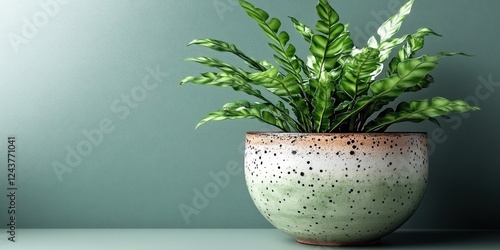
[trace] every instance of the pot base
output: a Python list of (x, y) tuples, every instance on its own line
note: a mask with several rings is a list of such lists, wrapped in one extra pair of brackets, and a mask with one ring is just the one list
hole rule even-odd
[(298, 243), (310, 245), (325, 246), (343, 247), (346, 246), (368, 246), (375, 245), (379, 244), (381, 239), (377, 239), (372, 241), (354, 242), (331, 241), (323, 241), (305, 240), (297, 238), (295, 239)]

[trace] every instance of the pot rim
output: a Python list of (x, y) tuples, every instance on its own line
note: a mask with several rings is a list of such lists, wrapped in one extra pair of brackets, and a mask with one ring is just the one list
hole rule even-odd
[(293, 132), (273, 131), (249, 131), (245, 133), (248, 135), (279, 135), (288, 136), (292, 135), (307, 136), (311, 136), (318, 135), (316, 136), (321, 136), (348, 135), (366, 135), (377, 136), (398, 135), (422, 135), (426, 136), (429, 134), (426, 132), (343, 132), (321, 133), (316, 133), (310, 132), (312, 133), (302, 132)]

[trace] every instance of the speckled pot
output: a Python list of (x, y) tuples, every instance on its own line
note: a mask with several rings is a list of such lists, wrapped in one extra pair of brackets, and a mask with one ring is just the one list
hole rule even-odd
[(423, 133), (346, 133), (324, 134), (280, 133), (247, 133), (245, 153), (245, 177), (249, 192), (256, 206), (269, 222), (277, 228), (294, 237), (300, 243), (319, 245), (365, 245), (377, 243), (383, 237), (396, 230), (413, 214), (423, 197), (428, 176), (427, 135)]

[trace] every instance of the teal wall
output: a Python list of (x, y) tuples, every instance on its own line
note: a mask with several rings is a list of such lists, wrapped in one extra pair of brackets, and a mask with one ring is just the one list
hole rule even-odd
[[(187, 57), (215, 54), (201, 48), (185, 46), (194, 38), (212, 37), (238, 44), (241, 49), (259, 59), (270, 59), (266, 40), (257, 27), (232, 0), (96, 1), (2, 0), (0, 7), (0, 226), (7, 223), (6, 159), (7, 137), (15, 134), (17, 147), (17, 221), (20, 228), (248, 228), (270, 227), (253, 205), (244, 184), (242, 143), (246, 131), (271, 129), (253, 121), (234, 121), (211, 123), (194, 130), (195, 125), (203, 115), (218, 108), (225, 102), (245, 97), (226, 89), (196, 86), (177, 86), (185, 75), (195, 75), (205, 68), (182, 60)], [(399, 125), (392, 129), (402, 131), (427, 131), (431, 140), (430, 181), (427, 194), (419, 209), (405, 228), (500, 228), (500, 159), (499, 155), (500, 101), (500, 35), (498, 31), (500, 0), (417, 0), (400, 34), (411, 32), (422, 26), (433, 28), (444, 37), (428, 39), (426, 53), (442, 51), (462, 51), (475, 56), (445, 58), (434, 74), (436, 82), (431, 88), (415, 96), (421, 98), (438, 95), (453, 99), (465, 98), (483, 110), (466, 116), (455, 115), (439, 129), (428, 123)], [(403, 4), (402, 0), (351, 1), (331, 0), (343, 20), (350, 23), (355, 42), (360, 45), (394, 7)], [(283, 19), (292, 16), (313, 25), (315, 1), (253, 0), (254, 4)], [(198, 191), (214, 182), (213, 177), (223, 171), (230, 174), (230, 182), (219, 189), (213, 197), (204, 202), (196, 199)], [(193, 207), (199, 203), (194, 215), (183, 216), (179, 208)], [(224, 60), (235, 62), (234, 58), (223, 55)]]

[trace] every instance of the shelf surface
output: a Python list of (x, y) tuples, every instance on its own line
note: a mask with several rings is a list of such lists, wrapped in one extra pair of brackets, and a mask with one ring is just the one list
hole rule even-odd
[[(333, 247), (324, 247), (304, 245), (296, 242), (289, 236), (275, 229), (18, 229), (16, 233), (16, 243), (8, 242), (5, 230), (0, 233), (0, 249), (5, 250), (49, 250), (69, 249), (76, 250), (90, 249), (97, 250), (111, 250), (115, 249), (126, 250), (154, 250), (158, 249), (191, 250), (211, 249), (226, 250), (282, 250), (337, 249)], [(368, 248), (383, 249), (500, 249), (500, 231), (464, 231), (428, 230), (400, 230), (382, 239), (381, 244)], [(350, 247), (347, 249), (367, 249), (362, 247)]]

